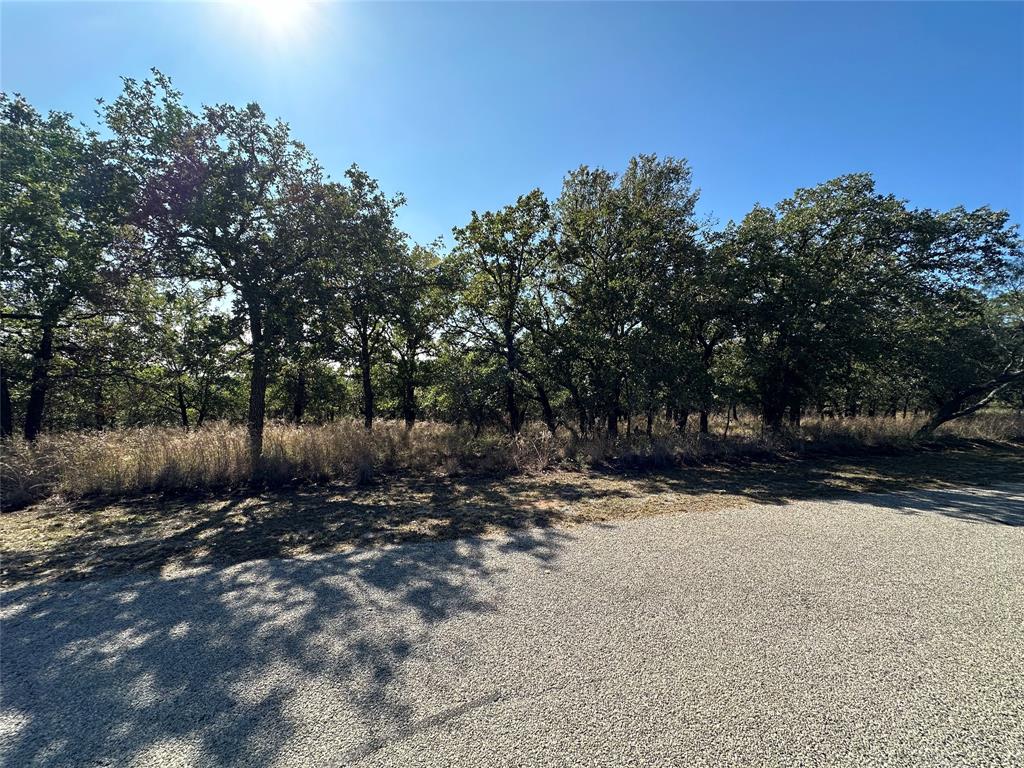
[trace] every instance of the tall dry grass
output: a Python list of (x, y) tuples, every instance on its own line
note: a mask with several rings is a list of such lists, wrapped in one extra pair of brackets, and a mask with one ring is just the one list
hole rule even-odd
[[(322, 425), (300, 426), (278, 423), (268, 425), (259, 480), (269, 485), (336, 480), (359, 483), (380, 475), (399, 473), (423, 474), (508, 473), (562, 466), (589, 466), (604, 463), (622, 467), (666, 467), (738, 457), (763, 456), (810, 449), (831, 452), (886, 446), (910, 446), (923, 419), (858, 418), (805, 421), (798, 431), (777, 435), (764, 435), (755, 419), (731, 421), (725, 437), (725, 419), (712, 421), (710, 435), (680, 434), (662, 426), (652, 437), (636, 432), (613, 439), (606, 436), (580, 437), (563, 429), (553, 437), (539, 424), (528, 425), (516, 439), (493, 430), (476, 434), (469, 428), (434, 422), (421, 422), (408, 431), (400, 421), (380, 421), (368, 433), (356, 420), (344, 420)], [(252, 475), (244, 426), (221, 423), (188, 432), (171, 428), (146, 428), (44, 435), (32, 444), (17, 439), (4, 442), (0, 448), (0, 502), (6, 511), (48, 496), (128, 495), (154, 491), (180, 492), (234, 487), (249, 483)], [(1015, 413), (990, 411), (945, 425), (940, 432), (963, 438), (1008, 441), (1024, 441), (1024, 418)]]
[[(194, 431), (157, 427), (42, 435), (32, 444), (19, 439), (3, 442), (0, 458), (0, 492), (4, 511), (56, 494), (77, 497), (99, 494), (124, 495), (154, 491), (185, 491), (236, 487), (250, 482), (253, 476), (245, 426), (216, 423)], [(269, 485), (336, 480), (364, 483), (376, 475), (400, 472), (431, 474), (512, 472), (549, 466), (559, 457), (558, 441), (537, 426), (529, 426), (517, 439), (491, 430), (475, 435), (472, 429), (434, 422), (422, 422), (407, 430), (403, 422), (379, 421), (369, 433), (356, 420), (344, 420), (322, 425), (299, 426), (282, 423), (269, 423), (264, 436), (264, 454), (256, 480)]]

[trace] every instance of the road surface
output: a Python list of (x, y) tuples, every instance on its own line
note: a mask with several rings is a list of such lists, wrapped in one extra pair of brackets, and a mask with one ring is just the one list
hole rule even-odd
[(1024, 765), (1024, 485), (998, 489), (923, 491), (655, 517), (618, 524), (524, 531), (501, 538), (418, 544), (318, 557), (258, 561), (166, 577), (148, 575), (11, 589), (4, 594), (0, 755), (7, 766), (425, 766)]

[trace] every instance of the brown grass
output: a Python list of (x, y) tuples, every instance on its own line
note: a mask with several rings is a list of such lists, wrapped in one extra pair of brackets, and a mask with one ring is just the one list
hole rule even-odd
[[(530, 425), (516, 439), (492, 430), (475, 436), (470, 428), (434, 422), (419, 423), (409, 431), (401, 422), (379, 421), (369, 433), (353, 419), (313, 427), (273, 423), (266, 429), (264, 462), (259, 474), (262, 488), (335, 481), (364, 484), (382, 475), (415, 477), (477, 475), (510, 475), (526, 471), (610, 467), (617, 470), (667, 468), (746, 458), (765, 458), (806, 454), (855, 454), (873, 450), (902, 450), (913, 446), (913, 435), (921, 422), (916, 419), (859, 419), (807, 421), (798, 432), (765, 437), (754, 420), (732, 423), (726, 438), (724, 422), (712, 423), (712, 435), (678, 434), (662, 425), (653, 437), (635, 433), (613, 440), (606, 437), (580, 438), (563, 429), (554, 437), (539, 425)], [(221, 423), (190, 432), (169, 428), (146, 428), (44, 435), (31, 445), (20, 440), (3, 442), (0, 460), (0, 488), (5, 512), (54, 495), (72, 499), (94, 496), (124, 497), (153, 492), (188, 493), (238, 488), (251, 482), (245, 428)], [(992, 411), (946, 425), (941, 432), (964, 439), (1010, 442), (1024, 439), (1024, 418), (1014, 413)]]
[[(31, 445), (20, 439), (4, 443), (0, 475), (6, 510), (53, 495), (75, 498), (97, 495), (122, 496), (156, 491), (178, 492), (239, 487), (251, 481), (251, 468), (245, 427), (220, 422), (194, 431), (157, 427), (44, 435)], [(273, 486), (334, 480), (363, 483), (382, 473), (441, 474), (511, 472), (554, 460), (554, 440), (537, 429), (529, 429), (518, 440), (490, 431), (474, 438), (471, 430), (441, 423), (421, 423), (408, 430), (400, 422), (379, 421), (370, 433), (354, 420), (347, 420), (307, 427), (274, 422), (266, 427), (263, 460), (259, 475), (260, 486)]]
[[(530, 537), (529, 529), (674, 513), (702, 513), (754, 503), (779, 504), (795, 499), (895, 490), (910, 494), (913, 488), (988, 484), (1024, 480), (1024, 451), (1012, 447), (952, 441), (944, 445), (896, 455), (825, 456), (751, 461), (734, 459), (698, 466), (651, 471), (556, 470), (499, 477), (463, 476), (393, 477), (361, 485), (332, 483), (255, 491), (209, 493), (199, 496), (152, 494), (125, 500), (54, 498), (0, 517), (0, 581), (5, 585), (114, 575), (145, 570), (167, 572), (226, 564), (250, 559), (335, 551), (352, 547), (421, 539), (454, 538), (517, 530)], [(990, 522), (1024, 525), (1024, 520), (1001, 519), (988, 512)]]

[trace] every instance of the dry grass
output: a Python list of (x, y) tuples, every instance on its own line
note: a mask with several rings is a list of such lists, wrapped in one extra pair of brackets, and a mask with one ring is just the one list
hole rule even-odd
[[(563, 429), (554, 437), (539, 425), (529, 425), (517, 439), (491, 430), (475, 436), (469, 428), (434, 422), (419, 423), (410, 431), (400, 422), (380, 421), (370, 433), (352, 419), (316, 426), (268, 425), (265, 438), (265, 459), (258, 475), (264, 488), (339, 480), (362, 485), (381, 475), (408, 476), (510, 475), (524, 471), (609, 466), (618, 469), (652, 469), (711, 463), (736, 458), (766, 458), (804, 453), (833, 454), (856, 453), (872, 449), (902, 449), (911, 447), (920, 419), (858, 419), (807, 421), (798, 432), (765, 437), (754, 420), (732, 422), (726, 438), (724, 421), (712, 423), (711, 435), (679, 434), (662, 427), (651, 437), (636, 433), (613, 440), (606, 437), (580, 438)], [(94, 496), (122, 497), (157, 491), (173, 493), (220, 490), (249, 484), (251, 476), (245, 428), (221, 423), (190, 432), (168, 428), (153, 428), (46, 435), (31, 445), (19, 440), (4, 442), (0, 466), (0, 486), (4, 510), (12, 510), (54, 495), (70, 499)], [(961, 438), (1012, 442), (1024, 439), (1024, 418), (1014, 413), (992, 411), (946, 425), (942, 432)]]
[[(660, 514), (703, 513), (750, 504), (781, 504), (792, 499), (842, 496), (853, 493), (897, 490), (913, 496), (913, 488), (988, 484), (1024, 480), (1024, 451), (991, 443), (983, 445), (962, 443), (897, 455), (730, 461), (658, 471), (554, 471), (497, 477), (405, 476), (363, 485), (334, 483), (188, 497), (157, 494), (126, 499), (67, 499), (55, 497), (12, 514), (0, 515), (0, 583), (11, 585), (33, 582), (100, 577), (146, 570), (170, 573), (197, 567), (209, 567), (258, 558), (343, 550), (351, 547), (425, 539), (443, 539), (515, 531), (532, 537), (531, 529), (634, 518)], [(988, 522), (1021, 525), (1024, 520), (989, 509), (982, 513)]]
[[(32, 444), (17, 439), (4, 443), (0, 471), (5, 511), (57, 494), (71, 499), (95, 495), (122, 496), (157, 491), (178, 492), (239, 487), (252, 479), (245, 427), (220, 422), (194, 431), (157, 427), (44, 435)], [(364, 484), (379, 474), (408, 473), (416, 474), (507, 473), (549, 465), (559, 458), (558, 441), (537, 427), (528, 428), (517, 440), (493, 431), (474, 436), (471, 429), (433, 422), (418, 423), (410, 430), (397, 421), (379, 421), (369, 433), (356, 420), (343, 420), (323, 425), (299, 426), (282, 423), (270, 423), (265, 431), (264, 456), (258, 475), (261, 486), (337, 480)]]
[[(914, 443), (914, 437), (919, 428), (926, 422), (926, 418), (922, 416), (905, 418), (863, 417), (841, 419), (805, 420), (801, 427), (801, 432), (805, 440), (818, 443), (834, 442), (838, 444), (851, 443), (867, 446), (897, 445), (908, 446)], [(1024, 414), (1007, 410), (991, 409), (942, 425), (935, 435), (972, 440), (989, 440), (1001, 442), (1016, 443), (1024, 441)]]

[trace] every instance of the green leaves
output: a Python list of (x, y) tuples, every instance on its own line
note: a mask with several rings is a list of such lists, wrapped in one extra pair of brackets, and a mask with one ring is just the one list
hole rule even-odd
[[(66, 113), (40, 114), (19, 96), (0, 96), (0, 289), (2, 293), (2, 373), (27, 436), (41, 429), (46, 408), (52, 425), (108, 425), (114, 420), (197, 422), (216, 416), (246, 417), (257, 468), (268, 387), (273, 416), (329, 418), (359, 404), (368, 428), (379, 408), (410, 423), (422, 414), (504, 425), (514, 433), (530, 417), (591, 431), (600, 419), (614, 435), (621, 419), (664, 411), (682, 425), (690, 411), (708, 412), (739, 401), (757, 410), (772, 429), (814, 407), (823, 412), (873, 412), (880, 400), (925, 406), (940, 418), (955, 417), (1018, 388), (1024, 377), (1024, 329), (1020, 297), (1022, 257), (1019, 233), (1004, 210), (917, 210), (904, 200), (878, 192), (870, 174), (850, 174), (801, 190), (771, 208), (756, 206), (740, 221), (715, 232), (694, 214), (698, 195), (685, 160), (638, 154), (619, 173), (583, 165), (567, 174), (557, 201), (535, 189), (499, 210), (473, 214), (454, 234), (454, 248), (412, 246), (395, 222), (404, 197), (386, 194), (378, 182), (355, 164), (333, 183), (284, 122), (270, 118), (258, 104), (189, 106), (167, 77), (155, 70), (147, 80), (125, 80), (120, 96), (99, 108), (109, 137), (75, 125)], [(4, 430), (12, 409), (4, 399)]]
[(554, 249), (554, 225), (550, 205), (539, 190), (534, 190), (498, 212), (474, 213), (468, 225), (452, 230), (457, 244), (444, 269), (452, 285), (457, 286), (459, 301), (448, 331), (455, 343), (477, 351), (493, 360), (503, 373), (508, 429), (517, 433), (523, 420), (519, 401), (525, 378), (538, 375), (526, 352), (528, 330), (537, 325), (540, 301)]
[[(846, 370), (891, 366), (901, 349), (919, 354), (930, 330), (942, 328), (944, 320), (977, 305), (978, 289), (996, 285), (1012, 273), (1019, 258), (1019, 241), (1005, 213), (956, 209), (945, 213), (911, 210), (904, 201), (876, 193), (870, 175), (843, 176), (811, 189), (803, 189), (771, 210), (756, 207), (739, 226), (728, 231), (726, 243), (743, 265), (747, 287), (741, 309), (746, 365), (760, 392), (762, 410), (777, 424), (784, 409), (812, 399), (820, 401)], [(916, 369), (905, 376), (922, 382), (936, 379), (935, 363), (925, 364), (920, 356), (916, 364), (902, 357), (902, 365)]]
[(621, 177), (602, 169), (580, 168), (567, 175), (557, 206), (560, 238), (551, 296), (562, 325), (556, 330), (582, 365), (577, 375), (582, 387), (595, 393), (594, 409), (603, 412), (610, 429), (616, 429), (623, 396), (629, 388), (639, 389), (649, 401), (654, 393), (676, 382), (689, 352), (671, 343), (678, 330), (671, 319), (682, 314), (674, 309), (683, 295), (674, 291), (681, 261), (696, 248), (694, 209), (698, 194), (691, 189), (690, 170), (683, 160), (642, 155), (632, 159)]

